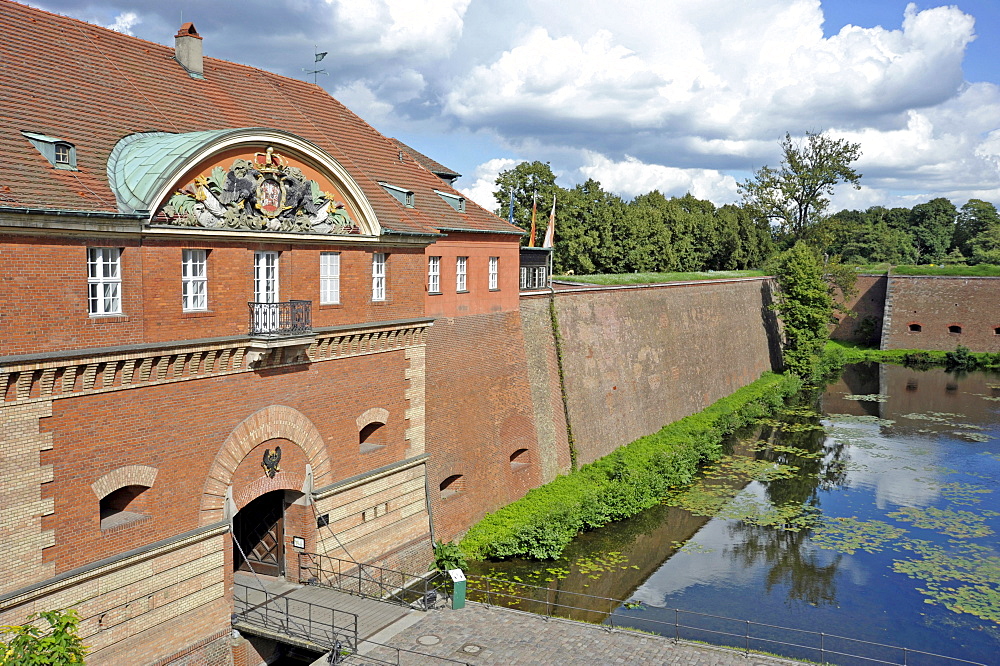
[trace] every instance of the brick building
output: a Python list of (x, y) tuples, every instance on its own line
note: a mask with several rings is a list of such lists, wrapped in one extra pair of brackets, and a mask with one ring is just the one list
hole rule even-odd
[(540, 481), (518, 306), (518, 244), (521, 233), (452, 189), (455, 173), (379, 133), (316, 86), (202, 55), (202, 38), (190, 22), (179, 29), (173, 49), (5, 0), (0, 0), (1, 150), (6, 163), (0, 189), (0, 277), (6, 306), (0, 316), (0, 457), (4, 462), (0, 530), (7, 561), (0, 585), (0, 624), (17, 624), (33, 611), (72, 606), (80, 611), (89, 664), (170, 663), (180, 659), (228, 663), (233, 572), (249, 564), (266, 573), (296, 578), (300, 550), (406, 569), (427, 568), (433, 538), (453, 538), (484, 512), (514, 499)]

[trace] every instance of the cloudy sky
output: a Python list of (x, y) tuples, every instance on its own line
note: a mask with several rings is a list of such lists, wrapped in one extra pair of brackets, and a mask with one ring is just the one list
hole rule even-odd
[(861, 143), (862, 190), (844, 189), (835, 197), (836, 208), (865, 208), (873, 204), (910, 206), (941, 195), (960, 205), (974, 197), (1000, 204), (1000, 0), (956, 0), (954, 5), (894, 0), (515, 0), (247, 0), (209, 3), (201, 0), (32, 0), (30, 4), (169, 45), (180, 23), (192, 20), (205, 40), (205, 54), (305, 79), (315, 50), (328, 51), (318, 83), (385, 134), (397, 137), (464, 175), (456, 186), (491, 210), (495, 174), (523, 160), (549, 161), (561, 185), (570, 187), (591, 177), (626, 198), (657, 189), (669, 195), (692, 194), (722, 204), (738, 200), (736, 183), (764, 164), (778, 164), (778, 142), (786, 132), (823, 131)]

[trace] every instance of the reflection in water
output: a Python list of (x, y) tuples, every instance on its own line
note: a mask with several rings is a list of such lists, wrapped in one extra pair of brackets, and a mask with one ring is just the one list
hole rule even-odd
[[(616, 609), (633, 627), (663, 631), (655, 622), (673, 620), (675, 608), (856, 637), (987, 663), (1000, 663), (1000, 555), (996, 533), (1000, 531), (1000, 516), (990, 511), (1000, 500), (1000, 376), (975, 373), (960, 377), (937, 370), (923, 372), (895, 366), (860, 365), (846, 368), (844, 375), (811, 404), (822, 405), (824, 430), (813, 427), (821, 417), (808, 414), (809, 403), (792, 410), (785, 427), (756, 433), (748, 441), (766, 440), (768, 446), (745, 446), (759, 462), (798, 468), (798, 474), (771, 478), (728, 477), (739, 495), (712, 520), (675, 507), (658, 506), (639, 516), (578, 537), (557, 563), (505, 562), (476, 567), (545, 588), (549, 603), (556, 599), (591, 610), (578, 618), (605, 622), (611, 609), (602, 598), (588, 601), (578, 593), (643, 602), (639, 610)], [(777, 507), (779, 520), (763, 521), (740, 513), (746, 506)], [(711, 492), (715, 479), (703, 483), (702, 492)], [(538, 602), (532, 610), (546, 612)]]

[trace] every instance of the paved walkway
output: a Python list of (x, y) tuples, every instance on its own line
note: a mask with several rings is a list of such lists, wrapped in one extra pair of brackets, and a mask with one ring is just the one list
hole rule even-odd
[(611, 632), (598, 626), (541, 617), (517, 611), (471, 603), (464, 610), (454, 611), (445, 609), (413, 614), (371, 639), (387, 647), (362, 644), (361, 653), (348, 660), (349, 664), (397, 663), (406, 666), (440, 666), (446, 662), (437, 657), (477, 666), (496, 665), (569, 666), (575, 664), (656, 664), (688, 666), (775, 666), (802, 663), (754, 655), (681, 643), (676, 645), (668, 638), (619, 631)]

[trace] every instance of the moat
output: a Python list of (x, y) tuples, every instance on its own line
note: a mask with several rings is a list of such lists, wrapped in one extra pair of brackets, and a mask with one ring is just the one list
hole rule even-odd
[[(922, 371), (888, 365), (848, 365), (840, 379), (732, 444), (730, 454), (708, 468), (698, 483), (665, 499), (665, 503), (632, 519), (578, 536), (558, 561), (475, 563), (472, 571), (510, 581), (510, 591), (526, 597), (518, 582), (548, 588), (547, 602), (588, 608), (563, 615), (672, 635), (679, 615), (689, 638), (744, 647), (744, 642), (718, 632), (742, 635), (741, 623), (701, 616), (696, 613), (754, 621), (753, 634), (808, 646), (814, 637), (760, 626), (769, 625), (824, 633), (825, 659), (842, 665), (866, 662), (829, 653), (840, 651), (901, 664), (900, 653), (857, 642), (847, 645), (830, 636), (842, 636), (989, 664), (1000, 663), (1000, 485), (1000, 374), (956, 374), (937, 369)], [(750, 647), (820, 661), (815, 650), (757, 641)], [(912, 653), (907, 664), (948, 663)], [(612, 609), (607, 602), (572, 593), (628, 600)], [(522, 608), (546, 613), (545, 604), (520, 602)]]

